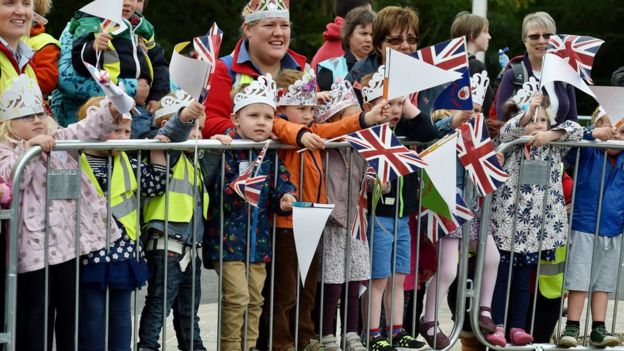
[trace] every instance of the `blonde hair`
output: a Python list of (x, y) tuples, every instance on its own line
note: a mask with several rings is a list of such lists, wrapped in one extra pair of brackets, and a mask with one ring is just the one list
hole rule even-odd
[(444, 118), (452, 115), (452, 111), (448, 109), (440, 109), (432, 112), (431, 117), (431, 118), (434, 122), (438, 120), (440, 120)]
[(554, 20), (547, 12), (541, 11), (537, 11), (539, 12), (532, 13), (525, 16), (522, 25), (522, 39), (523, 43), (526, 40), (529, 28), (537, 27), (544, 27), (548, 31), (556, 35), (556, 25)]
[[(597, 124), (598, 123), (602, 121), (602, 118), (598, 119), (598, 118), (600, 115), (601, 111), (600, 107), (597, 107), (594, 111), (591, 116), (591, 124), (597, 127), (598, 127)], [(603, 116), (608, 118), (608, 117), (605, 113)]]
[(101, 103), (104, 98), (104, 96), (96, 96), (88, 99), (79, 109), (77, 113), (78, 121), (82, 120), (87, 117), (88, 113), (93, 106), (95, 106), (100, 107)]
[(280, 72), (275, 81), (278, 88), (287, 88), (298, 80), (300, 80), (303, 76), (305, 72), (297, 70), (289, 69), (285, 69)]
[[(7, 120), (9, 121), (4, 121), (0, 122), (0, 142), (5, 142), (9, 141), (9, 139), (14, 137), (14, 132), (11, 125), (12, 120)], [(55, 133), (59, 126), (55, 119), (46, 113), (45, 112), (46, 117), (46, 121), (45, 119), (47, 130), (47, 135), (51, 135)]]

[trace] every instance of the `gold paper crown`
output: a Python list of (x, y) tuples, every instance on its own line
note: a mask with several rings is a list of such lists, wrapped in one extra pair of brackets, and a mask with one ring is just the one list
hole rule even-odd
[(378, 69), (378, 71), (374, 73), (367, 85), (362, 88), (362, 95), (364, 102), (370, 102), (375, 99), (383, 96), (383, 88), (385, 69), (385, 65), (381, 65)]
[(480, 105), (483, 105), (489, 84), (489, 78), (486, 70), (479, 73), (475, 73), (470, 79), (471, 83), (471, 91), (472, 99), (473, 103), (476, 103)]
[(353, 105), (360, 105), (355, 94), (352, 86), (349, 81), (339, 79), (330, 87), (332, 88), (330, 92), (331, 100), (316, 107), (314, 111), (314, 118), (317, 123), (322, 123), (337, 113), (346, 108)]
[(13, 80), (10, 87), (4, 92), (0, 98), (0, 120), (5, 121), (30, 115), (43, 113), (45, 110), (41, 91), (37, 83), (24, 74), (22, 74)]
[(245, 106), (256, 103), (261, 103), (269, 105), (274, 109), (276, 108), (276, 91), (277, 89), (276, 84), (269, 73), (265, 75), (260, 75), (257, 80), (253, 81), (240, 92), (235, 95), (234, 100), (234, 107), (233, 112), (236, 113)]
[(268, 18), (282, 18), (289, 19), (289, 0), (250, 0), (243, 10), (243, 16), (246, 24), (248, 23)]
[(317, 106), (316, 95), (317, 81), (314, 73), (311, 69), (307, 69), (304, 73), (301, 79), (290, 85), (286, 88), (279, 89), (277, 95), (277, 106)]

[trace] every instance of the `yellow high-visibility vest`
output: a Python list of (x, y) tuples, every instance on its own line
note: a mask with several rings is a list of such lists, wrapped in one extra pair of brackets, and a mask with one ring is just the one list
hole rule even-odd
[(555, 261), (540, 260), (540, 270), (538, 278), (539, 289), (542, 295), (547, 298), (552, 299), (561, 297), (564, 276), (566, 253), (566, 246), (562, 246), (555, 249)]
[(61, 46), (59, 41), (50, 35), (46, 33), (41, 33), (27, 39), (27, 44), (33, 48), (36, 52), (40, 50), (44, 47), (51, 44), (56, 46), (60, 48)]
[[(15, 68), (8, 57), (2, 53), (0, 53), (0, 92), (3, 92), (7, 90), (14, 79), (18, 77), (21, 74), (15, 70)], [(37, 78), (35, 72), (29, 63), (24, 68), (24, 72), (31, 80), (37, 81)]]

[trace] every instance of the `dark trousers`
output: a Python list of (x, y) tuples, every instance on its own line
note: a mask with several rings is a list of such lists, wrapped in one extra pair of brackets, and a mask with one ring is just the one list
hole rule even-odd
[[(519, 266), (513, 268), (511, 284), (511, 295), (509, 301), (509, 318), (508, 328), (525, 328), (526, 319), (530, 298), (529, 291), (531, 272), (534, 268), (533, 266)], [(503, 324), (504, 320), (507, 285), (509, 278), (509, 262), (500, 262), (498, 272), (492, 303), (493, 319), (496, 324)]]
[[(105, 351), (106, 306), (106, 290), (97, 288), (87, 287), (81, 287), (80, 294), (80, 305), (79, 346), (80, 350), (91, 351)], [(125, 351), (130, 350), (132, 333), (131, 310), (130, 306), (132, 290), (127, 290), (109, 289), (108, 318), (108, 350), (113, 351)]]
[(45, 270), (41, 269), (36, 271), (18, 274), (17, 301), (17, 316), (16, 350), (25, 351), (39, 351), (44, 350), (44, 334), (45, 292), (49, 291), (48, 310), (48, 350), (52, 349), (53, 336), (56, 339), (56, 350), (74, 350), (76, 296), (75, 292), (76, 276), (75, 259), (66, 262), (50, 266), (48, 275), (49, 285), (46, 290), (45, 283)]
[[(561, 298), (550, 299), (543, 296), (538, 289), (537, 294), (537, 299), (535, 307), (535, 317), (533, 325), (533, 335), (535, 343), (550, 343), (552, 334), (560, 316), (560, 304)], [(533, 294), (531, 294), (531, 300), (528, 309), (528, 317), (526, 321), (526, 326), (525, 330), (531, 330), (531, 319), (533, 307)]]

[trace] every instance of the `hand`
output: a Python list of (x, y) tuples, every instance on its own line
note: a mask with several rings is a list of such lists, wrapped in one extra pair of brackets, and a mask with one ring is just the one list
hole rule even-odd
[(210, 137), (211, 140), (216, 140), (220, 141), (223, 145), (230, 145), (232, 142), (232, 138), (229, 136), (227, 135), (217, 134)]
[(540, 147), (557, 140), (563, 135), (563, 131), (554, 131), (540, 131), (532, 133), (533, 138), (527, 144), (534, 147)]
[(530, 110), (532, 114), (534, 114), (537, 108), (542, 105), (543, 95), (539, 92), (535, 92), (532, 97), (531, 100), (529, 108), (529, 112)]
[(170, 143), (171, 141), (171, 139), (167, 136), (163, 134), (158, 134), (152, 139), (165, 143)]
[(150, 87), (146, 79), (142, 78), (140, 78), (137, 82), (137, 89), (134, 98), (136, 105), (144, 105), (148, 96), (150, 91)]
[(503, 153), (499, 152), (496, 152), (496, 157), (500, 165), (502, 166), (504, 163), (505, 158)]
[(291, 194), (285, 194), (281, 197), (280, 202), (280, 209), (283, 211), (291, 211), (293, 208), (293, 204), (296, 200), (296, 198)]
[(388, 182), (384, 182), (386, 183), (380, 183), (381, 190), (382, 194), (388, 194), (391, 190), (391, 184)]
[(390, 113), (390, 106), (387, 102), (387, 100), (383, 100), (374, 106), (370, 111), (365, 114), (364, 118), (366, 126), (371, 126), (382, 123), (389, 117)]
[(24, 147), (27, 148), (37, 145), (41, 147), (44, 152), (48, 152), (52, 150), (55, 146), (56, 142), (55, 139), (50, 136), (46, 135), (38, 135), (30, 139), (25, 143)]
[(306, 148), (310, 150), (318, 149), (322, 149), (321, 150), (325, 148), (325, 140), (321, 137), (311, 132), (305, 132), (301, 137), (300, 141), (302, 145)]
[(188, 123), (200, 118), (201, 118), (205, 115), (204, 106), (201, 104), (193, 100), (190, 104), (183, 109), (180, 115), (180, 120), (183, 122)]
[(614, 128), (610, 127), (601, 127), (599, 128), (595, 128), (592, 132), (592, 136), (596, 139), (604, 141), (611, 139), (615, 136), (617, 132)]
[(112, 36), (107, 33), (101, 32), (95, 34), (95, 36), (93, 44), (93, 49), (96, 51), (106, 51), (108, 48), (108, 43), (112, 40)]
[(148, 52), (148, 51), (145, 41), (146, 40), (141, 38), (139, 41), (139, 46), (145, 54), (146, 53)]
[(472, 118), (472, 110), (460, 110), (462, 111), (457, 111), (453, 116), (452, 123), (451, 123), (453, 128), (457, 128)]
[(151, 113), (154, 113), (158, 107), (159, 102), (156, 100), (149, 100), (151, 101), (147, 102), (146, 107), (147, 111)]
[(413, 104), (411, 99), (408, 97), (404, 99), (404, 100), (402, 108), (402, 114), (405, 118), (410, 119), (412, 119), (418, 116), (421, 112), (416, 105)]
[(316, 98), (317, 100), (317, 104), (320, 105), (328, 102), (331, 101), (331, 93), (328, 91), (325, 91), (321, 92), (317, 92)]

